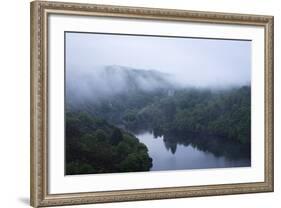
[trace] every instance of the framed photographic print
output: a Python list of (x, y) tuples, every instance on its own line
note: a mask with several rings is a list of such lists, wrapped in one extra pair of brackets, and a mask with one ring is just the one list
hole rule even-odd
[(33, 207), (142, 200), (248, 193), (268, 192), (273, 191), (273, 17), (269, 16), (192, 11), (69, 3), (34, 1), (31, 5), (31, 203)]

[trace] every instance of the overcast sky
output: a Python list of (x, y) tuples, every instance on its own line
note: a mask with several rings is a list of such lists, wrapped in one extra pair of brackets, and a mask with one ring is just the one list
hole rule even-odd
[(251, 41), (229, 40), (207, 39), (159, 37), (124, 35), (111, 35), (83, 33), (72, 33), (66, 32), (66, 73), (71, 70), (82, 70), (80, 69), (94, 70), (98, 67), (112, 65), (120, 65), (139, 69), (156, 70), (175, 75), (180, 82), (187, 83), (188, 85), (203, 86), (215, 85), (219, 86), (228, 85), (238, 85), (249, 84), (251, 79)]

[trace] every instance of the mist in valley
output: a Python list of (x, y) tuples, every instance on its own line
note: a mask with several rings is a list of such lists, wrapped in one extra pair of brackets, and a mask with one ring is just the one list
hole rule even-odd
[(211, 89), (227, 89), (251, 84), (251, 41), (185, 38), (176, 38), (143, 36), (98, 34), (80, 33), (66, 33), (66, 99), (74, 101), (92, 100), (93, 102), (111, 98), (119, 94), (127, 93), (136, 91), (151, 92), (161, 89), (180, 89), (184, 88)]
[(246, 167), (251, 166), (251, 41), (241, 40), (230, 40), (141, 36), (80, 33), (74, 33), (66, 32), (65, 37), (65, 100), (66, 169), (66, 174), (80, 174), (126, 172), (161, 170), (171, 170), (205, 168)]

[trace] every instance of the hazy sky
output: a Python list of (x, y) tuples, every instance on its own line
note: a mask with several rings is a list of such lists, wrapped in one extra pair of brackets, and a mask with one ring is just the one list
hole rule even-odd
[(251, 41), (226, 40), (210, 39), (182, 38), (154, 37), (149, 36), (115, 35), (94, 34), (84, 33), (68, 33), (66, 35), (66, 73), (71, 70), (95, 70), (96, 67), (111, 65), (118, 65), (148, 70), (152, 69), (175, 75), (178, 80), (189, 85), (202, 86), (216, 86), (249, 84), (251, 79)]

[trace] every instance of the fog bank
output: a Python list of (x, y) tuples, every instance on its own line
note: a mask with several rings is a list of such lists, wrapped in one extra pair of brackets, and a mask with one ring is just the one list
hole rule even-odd
[(207, 39), (185, 38), (176, 38), (126, 35), (112, 35), (81, 33), (71, 33), (67, 32), (65, 37), (66, 43), (65, 57), (66, 61), (66, 95), (67, 99), (80, 100), (86, 99), (97, 100), (133, 90), (151, 91), (163, 88), (181, 88), (186, 87), (209, 88), (226, 88), (235, 86), (250, 85), (251, 79), (251, 41)]
[(96, 66), (107, 66), (114, 65), (125, 66), (137, 69), (156, 70), (164, 73), (173, 74), (180, 83), (196, 86), (211, 86), (238, 85), (249, 84), (251, 77), (251, 41), (228, 40), (208, 39), (184, 38), (153, 37), (149, 36), (117, 35), (111, 35), (83, 33), (66, 33), (66, 72), (83, 69), (83, 74), (87, 68), (92, 72)]

